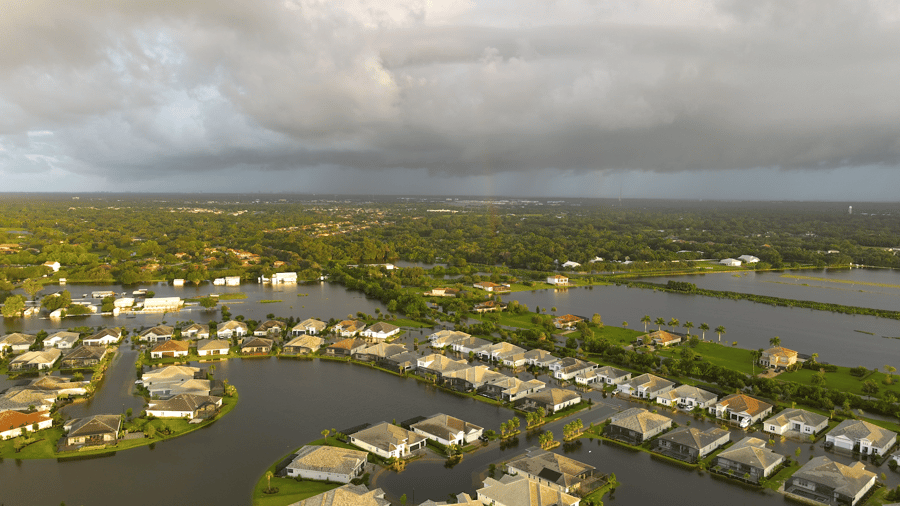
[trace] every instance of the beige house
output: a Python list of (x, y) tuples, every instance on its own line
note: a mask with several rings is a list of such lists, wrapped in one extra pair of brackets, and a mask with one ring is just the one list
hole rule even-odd
[(305, 446), (298, 451), (292, 461), (284, 470), (289, 477), (332, 482), (348, 483), (353, 479), (358, 477), (363, 473), (367, 459), (367, 452), (328, 446)]
[(764, 366), (772, 368), (785, 368), (797, 362), (798, 352), (779, 346), (778, 346), (765, 350), (760, 357), (760, 363)]
[(116, 441), (121, 427), (121, 415), (94, 415), (94, 416), (78, 419), (71, 420), (64, 425), (64, 429), (67, 433), (66, 445), (75, 445), (100, 445)]
[(477, 490), (477, 497), (484, 505), (501, 506), (577, 506), (581, 503), (579, 498), (565, 493), (557, 489), (530, 479), (524, 475), (518, 476), (504, 475), (500, 479), (486, 478), (483, 483), (483, 487)]
[(416, 433), (388, 423), (384, 422), (365, 429), (349, 436), (351, 444), (384, 458), (402, 458), (417, 450), (424, 448), (427, 442), (426, 438)]

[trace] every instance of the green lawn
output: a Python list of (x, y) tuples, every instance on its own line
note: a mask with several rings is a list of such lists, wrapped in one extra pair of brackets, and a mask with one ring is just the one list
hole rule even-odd
[[(825, 372), (825, 387), (859, 395), (867, 395), (862, 390), (865, 381), (872, 380), (879, 388), (879, 395), (885, 392), (892, 392), (900, 398), (900, 375), (894, 374), (892, 385), (886, 385), (884, 381), (888, 375), (881, 372), (871, 373), (861, 378), (852, 376), (849, 372), (850, 368), (838, 366), (838, 372)], [(812, 385), (812, 378), (816, 371), (808, 369), (802, 369), (797, 371), (783, 373), (775, 378), (784, 381), (791, 381), (803, 384)]]
[[(329, 483), (306, 480), (300, 481), (290, 478), (272, 478), (271, 486), (280, 490), (275, 494), (265, 494), (264, 491), (267, 487), (266, 472), (274, 470), (277, 464), (299, 449), (299, 448), (283, 456), (265, 470), (253, 489), (252, 502), (253, 506), (285, 506), (316, 495), (338, 487), (341, 483)], [(325, 439), (318, 439), (303, 446), (326, 445), (355, 450), (360, 449), (340, 441), (330, 436)]]
[[(709, 362), (715, 365), (734, 370), (750, 375), (755, 371), (758, 375), (763, 370), (757, 365), (754, 370), (753, 363), (753, 358), (750, 350), (730, 346), (706, 341), (708, 342), (700, 342), (695, 348), (691, 348), (694, 352), (702, 356)], [(659, 350), (659, 355), (665, 357), (673, 357), (678, 358), (683, 348), (679, 345), (671, 348)]]
[(413, 320), (409, 319), (402, 318), (398, 318), (387, 322), (394, 325), (402, 327), (425, 328), (431, 328), (431, 325)]

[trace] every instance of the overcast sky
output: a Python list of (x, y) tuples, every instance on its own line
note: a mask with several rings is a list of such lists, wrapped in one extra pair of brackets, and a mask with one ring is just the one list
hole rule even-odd
[(566, 196), (896, 201), (900, 178), (900, 5), (896, 0), (653, 1), (647, 0), (397, 0), (385, 1), (229, 0), (153, 2), (31, 0), (6, 3), (0, 21), (0, 191), (169, 191)]

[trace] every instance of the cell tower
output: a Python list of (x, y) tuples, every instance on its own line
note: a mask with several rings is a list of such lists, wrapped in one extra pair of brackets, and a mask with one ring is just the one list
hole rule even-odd
[(848, 210), (848, 214), (852, 215), (853, 213), (853, 207), (851, 206), (849, 206)]

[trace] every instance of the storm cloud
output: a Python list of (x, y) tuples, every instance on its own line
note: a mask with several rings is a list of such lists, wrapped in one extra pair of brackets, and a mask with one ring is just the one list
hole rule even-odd
[(900, 3), (871, 0), (719, 1), (678, 2), (642, 0), (623, 2), (580, 0), (495, 2), (403, 0), (395, 1), (214, 1), (184, 2), (16, 2), (0, 19), (0, 174), (49, 174), (107, 181), (249, 171), (290, 173), (327, 168), (372, 172), (408, 169), (440, 178), (540, 173), (545, 170), (582, 177), (591, 173), (786, 170), (831, 170), (864, 166), (893, 168), (900, 164)]

